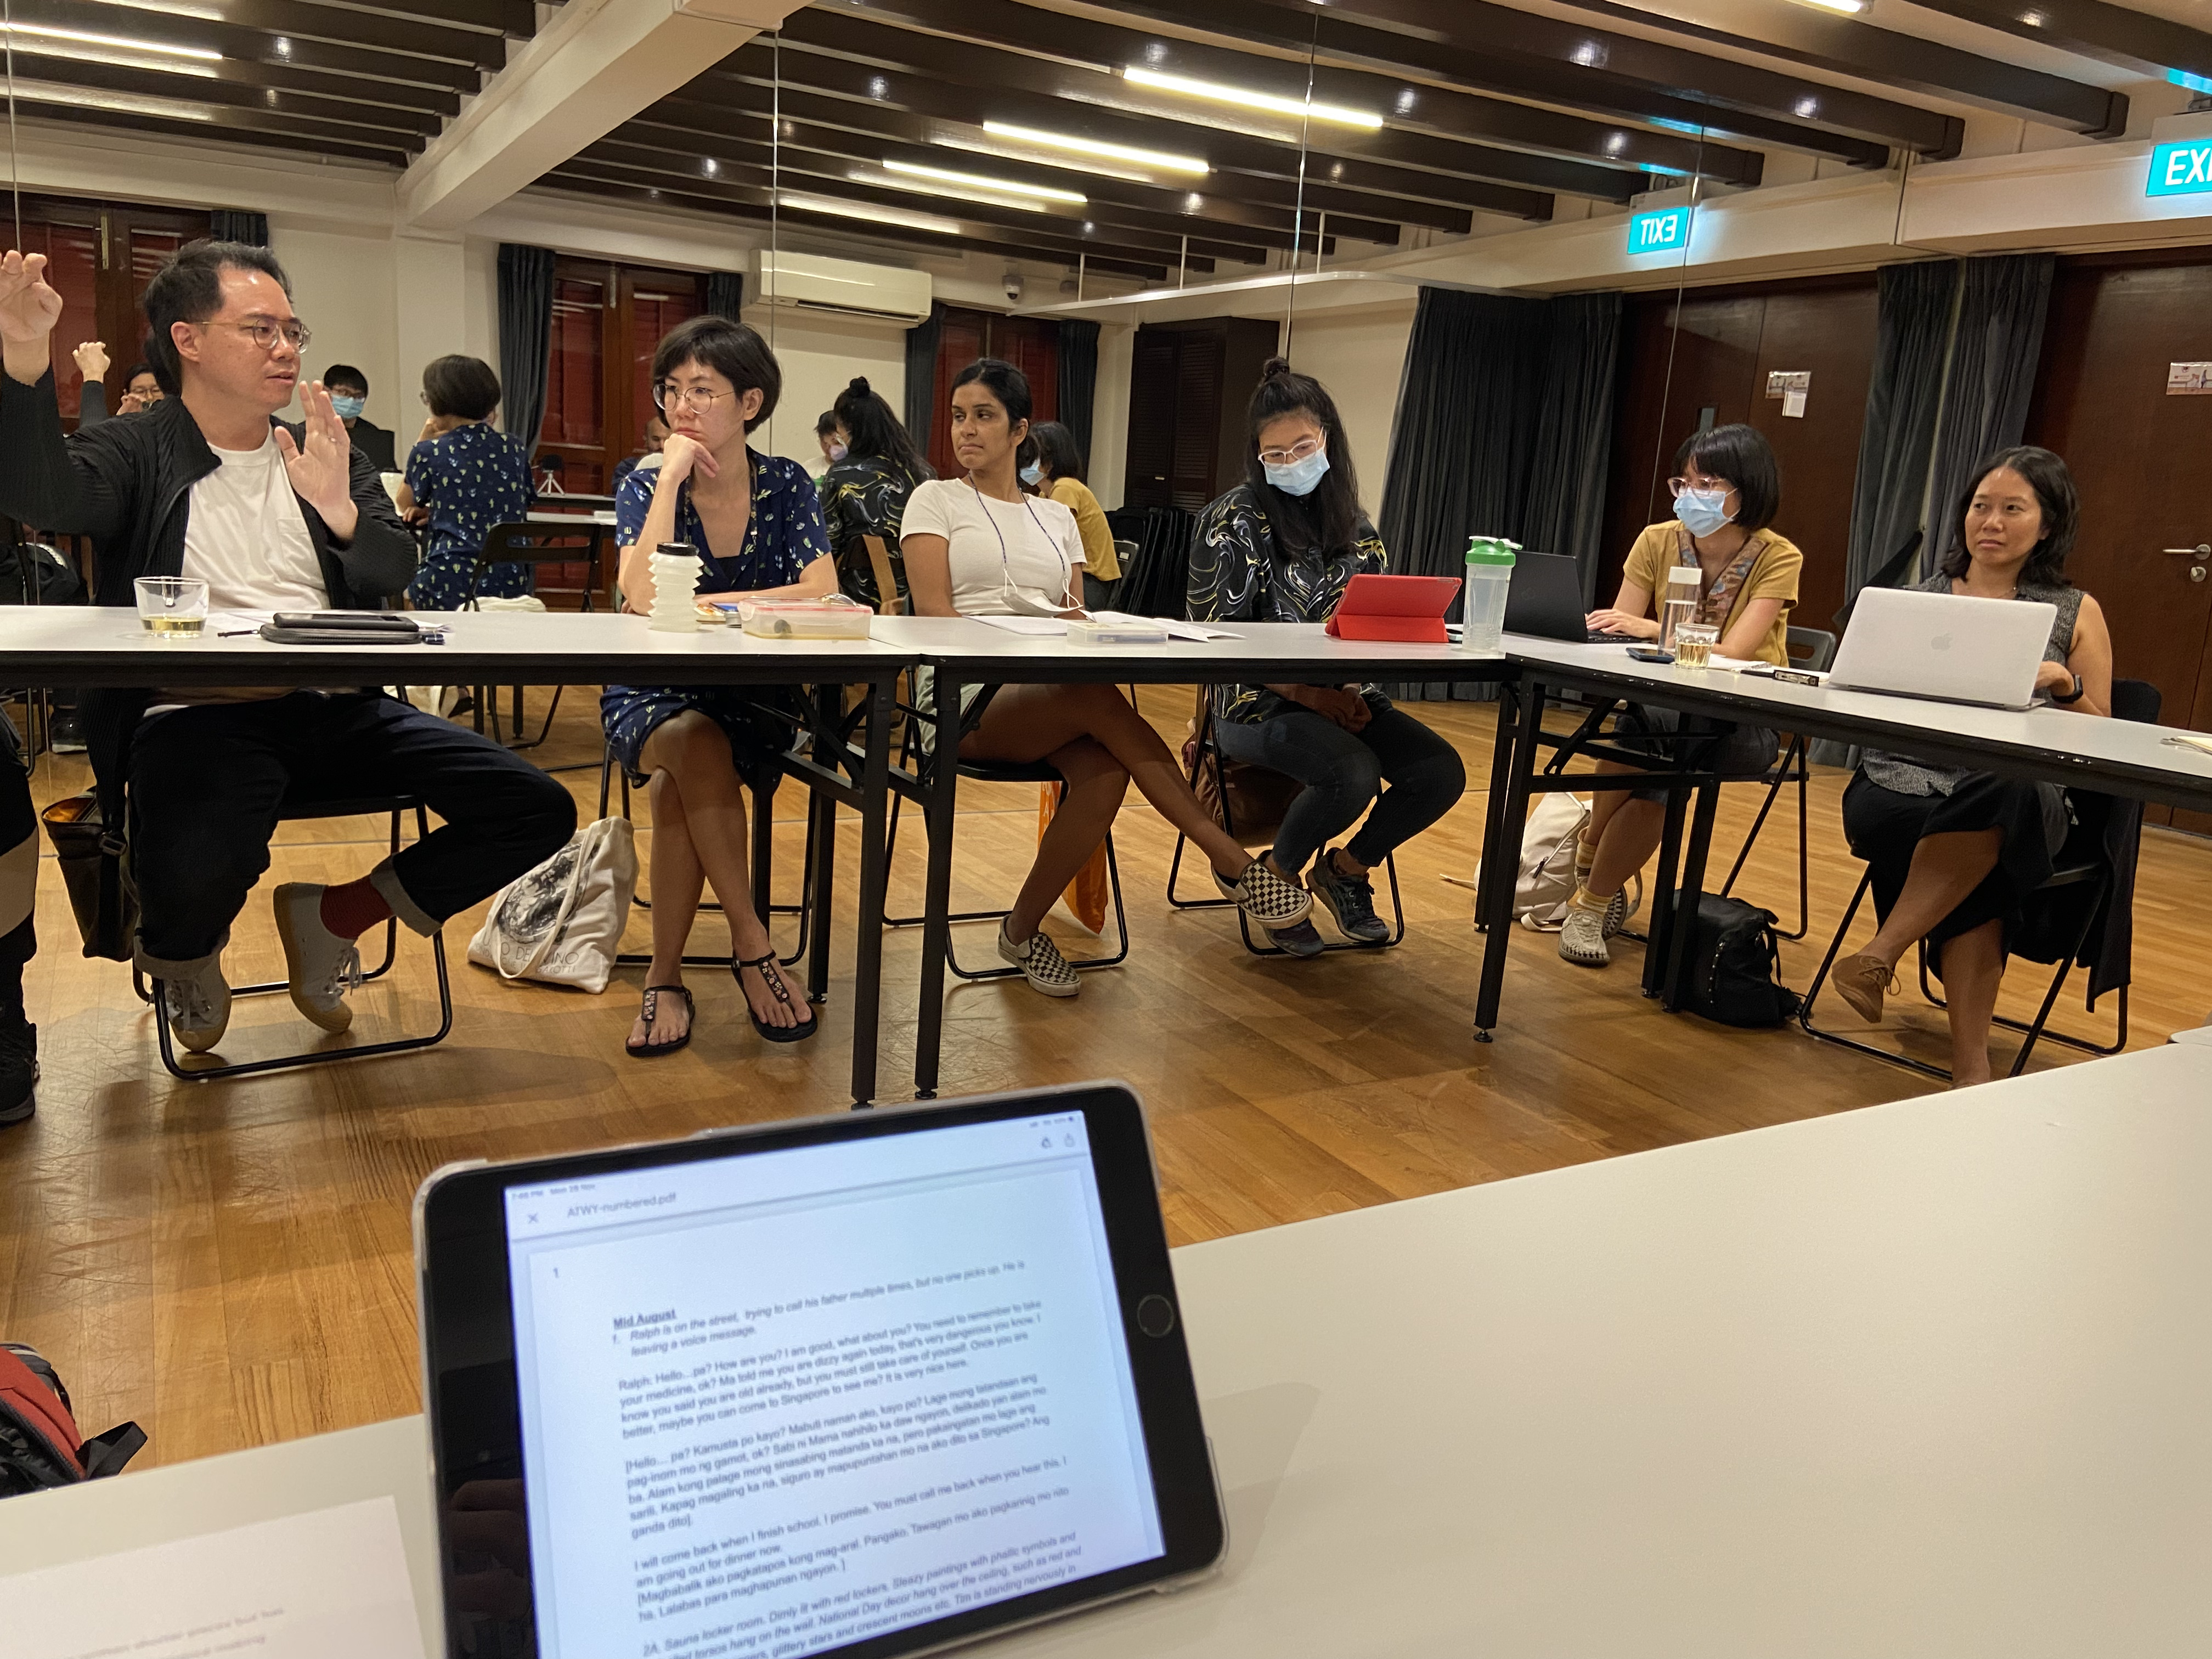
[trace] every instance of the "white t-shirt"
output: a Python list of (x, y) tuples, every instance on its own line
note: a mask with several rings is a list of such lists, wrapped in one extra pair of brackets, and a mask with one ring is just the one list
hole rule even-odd
[(289, 483), (272, 428), (262, 447), (250, 452), (211, 447), (220, 465), (191, 487), (182, 575), (210, 583), (210, 610), (258, 611), (327, 610), (330, 599), (299, 501)]
[[(1073, 511), (1055, 501), (1034, 495), (1010, 503), (985, 496), (964, 479), (926, 481), (912, 489), (900, 526), (902, 539), (918, 534), (942, 535), (947, 542), (953, 605), (958, 613), (969, 616), (1012, 615), (1066, 610), (1072, 579), (1085, 567), (1080, 535)], [(1026, 611), (1008, 599), (1009, 586), (1031, 608)]]

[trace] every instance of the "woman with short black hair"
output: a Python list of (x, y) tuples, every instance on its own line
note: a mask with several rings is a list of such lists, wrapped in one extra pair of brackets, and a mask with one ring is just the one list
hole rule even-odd
[(849, 596), (874, 608), (881, 603), (872, 563), (860, 540), (871, 534), (881, 539), (902, 594), (905, 592), (900, 539), (905, 507), (915, 487), (936, 477), (896, 413), (864, 377), (855, 377), (837, 397), (833, 412), (836, 440), (842, 451), (821, 480), (822, 504), (830, 545), (839, 559), (842, 587)]
[[(1778, 464), (1765, 435), (1748, 425), (1733, 424), (1692, 434), (1677, 450), (1670, 488), (1674, 515), (1641, 532), (1627, 556), (1615, 602), (1588, 616), (1589, 627), (1632, 639), (1658, 640), (1670, 568), (1696, 570), (1696, 621), (1719, 628), (1717, 654), (1787, 665), (1788, 616), (1796, 599), (1803, 556), (1793, 544), (1769, 528), (1782, 503)], [(1576, 848), (1577, 889), (1559, 935), (1559, 955), (1578, 966), (1603, 967), (1609, 962), (1609, 939), (1625, 926), (1628, 914), (1626, 886), (1658, 848), (1664, 831), (1666, 787), (1595, 789), (1592, 810)], [(1687, 763), (1734, 778), (1756, 778), (1772, 769), (1780, 739), (1771, 726), (1727, 724), (1632, 704), (1616, 720), (1614, 745), (1651, 754), (1655, 770)], [(1608, 760), (1597, 763), (1601, 773), (1629, 773), (1639, 769)]]
[[(1838, 992), (1869, 1024), (1879, 1022), (1897, 964), (1917, 940), (1927, 940), (1931, 968), (1945, 983), (1954, 1087), (1990, 1079), (1989, 1032), (2010, 941), (2027, 896), (2050, 877), (2072, 817), (2060, 786), (2019, 781), (1880, 751), (1866, 752), (1843, 799), (1844, 826), (1854, 853), (1870, 865), (1879, 930), (1863, 951), (1837, 962), (1832, 974)], [(2064, 461), (2047, 449), (2019, 446), (1989, 457), (1977, 467), (1952, 519), (1952, 537), (1936, 574), (1917, 585), (1917, 591), (2052, 604), (2057, 612), (2035, 690), (2053, 706), (2100, 718), (2112, 714), (2112, 645), (2100, 605), (2066, 579), (2065, 566), (2078, 527), (2078, 496)]]
[(431, 412), (409, 454), (398, 504), (412, 522), (428, 524), (427, 546), (422, 565), (407, 593), (417, 611), (457, 611), (476, 596), (516, 597), (531, 592), (533, 572), (527, 565), (506, 561), (489, 567), (477, 584), (475, 566), (489, 532), (495, 526), (522, 521), (536, 495), (523, 442), (489, 425), (501, 401), (501, 383), (490, 365), (473, 357), (451, 354), (434, 360), (423, 371), (422, 400)]
[[(653, 398), (670, 427), (659, 468), (634, 470), (619, 486), (616, 511), (624, 609), (648, 613), (655, 596), (648, 557), (663, 543), (688, 543), (702, 561), (699, 593), (819, 598), (836, 590), (834, 564), (814, 486), (798, 462), (752, 449), (747, 435), (773, 414), (782, 386), (780, 365), (757, 331), (742, 323), (708, 314), (680, 324), (662, 339), (651, 366)], [(706, 884), (710, 882), (731, 925), (736, 977), (755, 1030), (772, 1042), (811, 1038), (819, 1027), (810, 1008), (784, 980), (766, 930), (751, 903), (746, 808), (739, 784), (775, 763), (788, 730), (753, 707), (773, 693), (761, 687), (642, 687), (609, 685), (603, 689), (602, 714), (611, 753), (630, 778), (650, 787), (653, 953), (640, 1015), (625, 1047), (634, 1058), (666, 1054), (689, 1043), (695, 1006), (682, 975), (682, 955)]]

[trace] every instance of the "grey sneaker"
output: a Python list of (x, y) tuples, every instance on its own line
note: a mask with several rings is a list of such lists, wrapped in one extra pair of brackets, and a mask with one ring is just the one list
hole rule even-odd
[(1312, 907), (1313, 895), (1304, 888), (1283, 878), (1261, 859), (1255, 859), (1233, 884), (1214, 872), (1216, 887), (1225, 896), (1234, 901), (1251, 919), (1270, 932), (1284, 929), (1304, 919)]
[(1625, 929), (1630, 912), (1626, 888), (1616, 894), (1607, 906), (1603, 917), (1603, 934), (1607, 940), (1618, 935)]
[(344, 996), (363, 981), (356, 942), (334, 934), (321, 923), (319, 911), (324, 885), (293, 883), (278, 885), (274, 895), (275, 916), (286, 957), (291, 1001), (302, 1015), (328, 1032), (337, 1033), (348, 1030), (353, 1015)]
[(224, 1036), (231, 1010), (231, 992), (222, 975), (218, 959), (211, 959), (195, 979), (162, 981), (164, 1012), (176, 1037), (190, 1053), (203, 1053), (213, 1048)]
[(998, 939), (998, 952), (1005, 961), (1020, 968), (1031, 988), (1046, 995), (1062, 998), (1077, 996), (1080, 988), (1079, 976), (1059, 951), (1049, 936), (1040, 929), (1018, 944), (1010, 939), (1003, 922)]
[(1337, 927), (1347, 939), (1362, 944), (1381, 944), (1388, 941), (1392, 929), (1375, 912), (1373, 883), (1365, 876), (1346, 876), (1334, 869), (1332, 854), (1325, 847), (1318, 856), (1308, 880), (1316, 896), (1330, 913)]
[(1607, 942), (1603, 915), (1577, 908), (1570, 908), (1559, 934), (1559, 952), (1561, 958), (1573, 964), (1589, 967), (1602, 967), (1609, 964), (1610, 956)]
[(1300, 921), (1287, 928), (1266, 931), (1268, 942), (1288, 955), (1297, 958), (1310, 958), (1322, 954), (1326, 948), (1325, 942), (1310, 920)]

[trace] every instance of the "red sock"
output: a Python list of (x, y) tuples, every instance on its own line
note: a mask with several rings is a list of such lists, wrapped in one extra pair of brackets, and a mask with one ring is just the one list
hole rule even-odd
[(394, 913), (368, 877), (349, 883), (325, 887), (319, 903), (321, 924), (332, 933), (342, 938), (356, 939), (370, 928), (391, 917)]

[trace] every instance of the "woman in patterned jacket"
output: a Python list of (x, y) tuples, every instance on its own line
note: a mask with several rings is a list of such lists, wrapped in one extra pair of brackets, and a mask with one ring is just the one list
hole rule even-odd
[[(1370, 872), (1401, 845), (1442, 817), (1465, 791), (1465, 767), (1454, 746), (1370, 686), (1286, 684), (1219, 685), (1213, 691), (1213, 732), (1224, 756), (1288, 775), (1307, 786), (1293, 802), (1265, 861), (1290, 883), (1305, 880), (1349, 942), (1382, 944), (1390, 931), (1375, 912)], [(1352, 575), (1383, 572), (1388, 555), (1360, 503), (1349, 447), (1335, 405), (1324, 386), (1272, 358), (1248, 406), (1247, 477), (1200, 514), (1190, 557), (1189, 616), (1199, 622), (1324, 623), (1333, 616)], [(1293, 956), (1315, 956), (1325, 947), (1310, 919), (1271, 932), (1272, 941)], [(1365, 823), (1339, 847), (1328, 844), (1366, 813)]]
[(490, 365), (471, 356), (450, 355), (434, 360), (424, 368), (422, 399), (432, 413), (408, 457), (398, 505), (413, 523), (428, 520), (428, 542), (418, 574), (408, 589), (409, 600), (417, 611), (458, 611), (477, 594), (513, 598), (531, 591), (531, 567), (509, 562), (492, 565), (472, 591), (476, 562), (488, 532), (495, 526), (520, 522), (537, 496), (522, 441), (489, 425), (501, 401), (501, 384)]
[(881, 538), (902, 596), (906, 591), (900, 539), (906, 503), (915, 487), (936, 477), (897, 416), (864, 377), (855, 377), (836, 399), (832, 412), (836, 423), (833, 461), (821, 482), (822, 507), (831, 547), (839, 558), (841, 586), (848, 596), (873, 607), (879, 604), (872, 565), (858, 542), (871, 534)]

